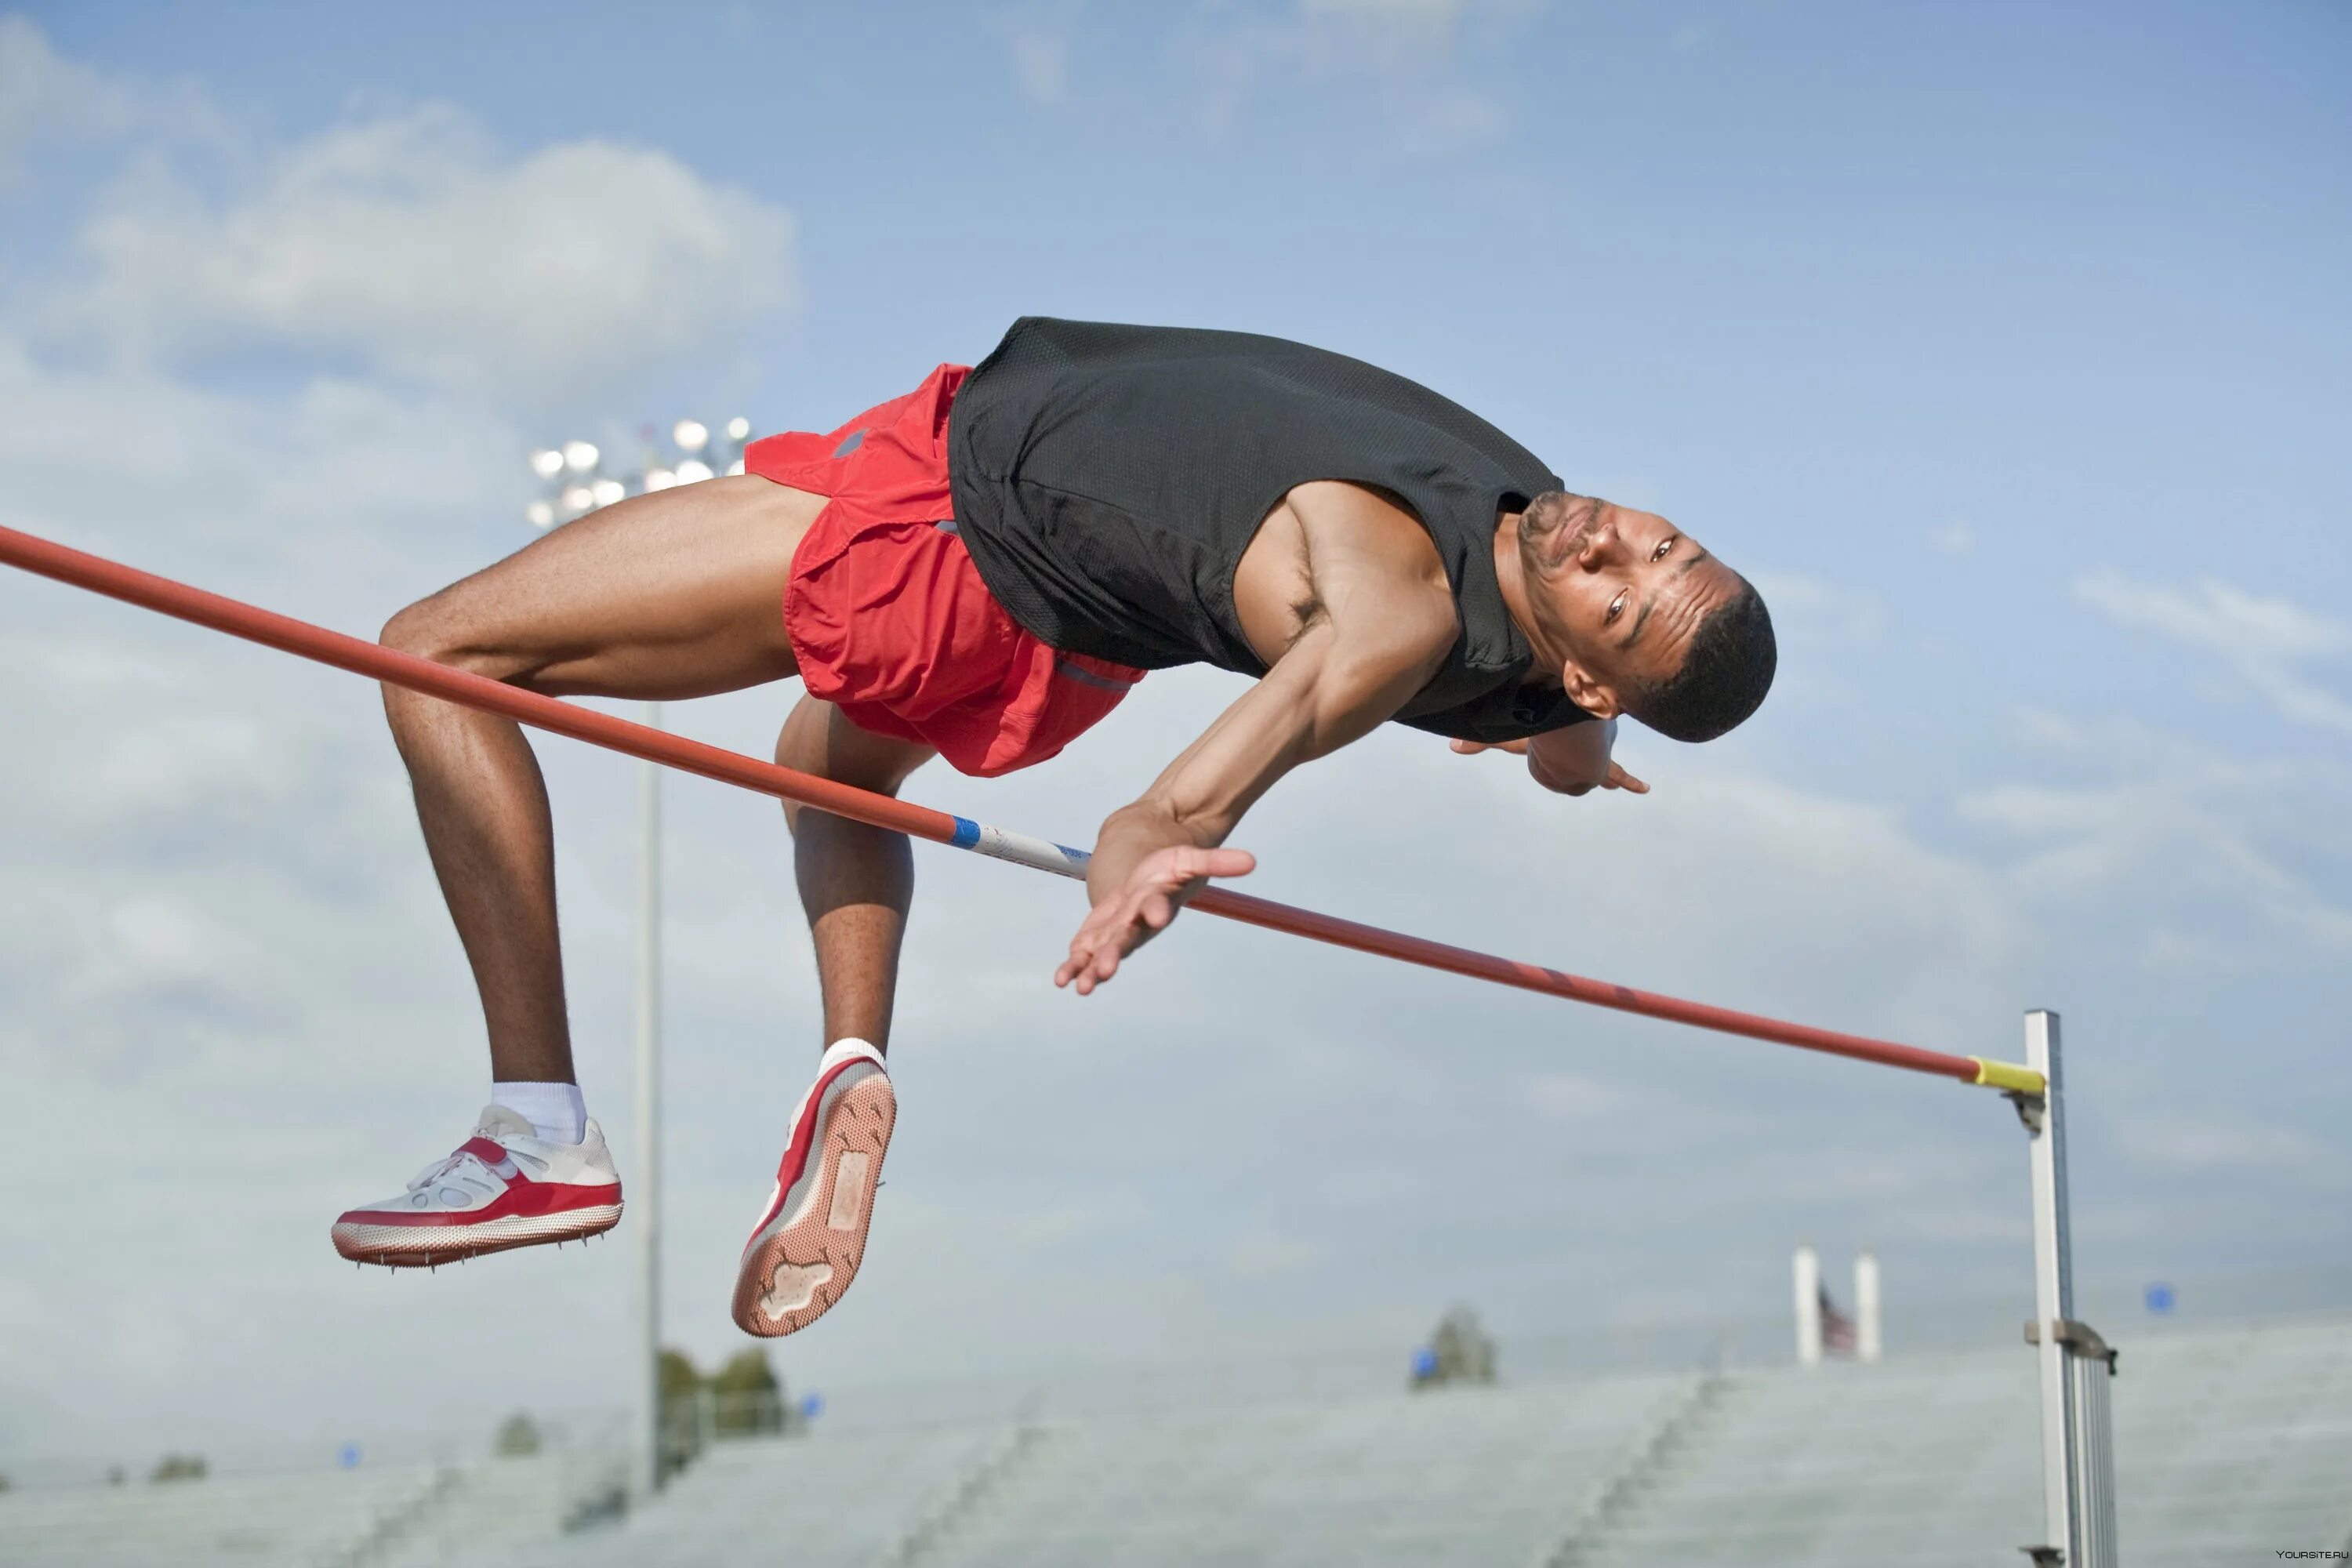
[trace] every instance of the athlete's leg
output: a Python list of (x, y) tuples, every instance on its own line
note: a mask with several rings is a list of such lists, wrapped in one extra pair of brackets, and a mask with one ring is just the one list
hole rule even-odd
[[(824, 1045), (855, 1037), (887, 1050), (898, 964), (913, 882), (912, 849), (904, 836), (789, 803), (783, 807), (795, 839), (795, 878), (814, 942), (823, 1000)], [(782, 728), (775, 753), (780, 764), (894, 796), (907, 777), (937, 752), (919, 743), (877, 736), (857, 728), (832, 703), (804, 695)]]
[[(563, 527), (507, 559), (397, 614), (383, 630), (384, 644), (543, 693), (663, 700), (713, 694), (792, 676), (796, 666), (781, 618), (793, 551), (825, 500), (751, 476), (715, 479), (622, 501)], [(480, 990), (497, 1080), (566, 1082), (573, 1080), (557, 931), (550, 811), (533, 752), (513, 721), (386, 686), (386, 713), (410, 774), (428, 851)]]
[[(896, 1112), (896, 1096), (879, 1051), (887, 1045), (898, 956), (913, 881), (911, 849), (904, 837), (788, 803), (785, 809), (795, 840), (796, 876), (816, 950), (824, 1019), (824, 1049), (814, 1081), (793, 1111), (774, 1187), (740, 1258), (731, 1310), (738, 1326), (757, 1336), (795, 1332), (837, 1302), (857, 1274)], [(934, 752), (928, 746), (859, 731), (834, 703), (804, 696), (782, 729), (775, 752), (781, 764), (889, 795)]]

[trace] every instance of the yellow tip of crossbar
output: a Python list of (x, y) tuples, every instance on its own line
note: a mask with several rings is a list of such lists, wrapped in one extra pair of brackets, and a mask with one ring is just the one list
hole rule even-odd
[(2037, 1096), (2045, 1093), (2046, 1081), (2042, 1073), (2017, 1064), (1975, 1058), (1979, 1070), (1974, 1082), (1978, 1085)]

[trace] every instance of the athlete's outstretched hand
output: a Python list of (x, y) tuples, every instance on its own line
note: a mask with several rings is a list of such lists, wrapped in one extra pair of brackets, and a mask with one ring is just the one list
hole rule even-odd
[(1155, 850), (1139, 861), (1122, 882), (1097, 901), (1070, 944), (1069, 956), (1056, 970), (1054, 984), (1063, 988), (1074, 984), (1082, 996), (1116, 974), (1122, 958), (1167, 927), (1181, 906), (1209, 878), (1243, 876), (1255, 869), (1255, 857), (1244, 850), (1180, 846)]
[[(1645, 795), (1651, 787), (1608, 755), (1609, 738), (1601, 724), (1582, 724), (1534, 738), (1491, 744), (1458, 739), (1450, 742), (1452, 751), (1466, 756), (1493, 749), (1528, 757), (1530, 775), (1544, 788), (1576, 798), (1597, 787)], [(1587, 732), (1599, 739), (1600, 744), (1593, 744)]]

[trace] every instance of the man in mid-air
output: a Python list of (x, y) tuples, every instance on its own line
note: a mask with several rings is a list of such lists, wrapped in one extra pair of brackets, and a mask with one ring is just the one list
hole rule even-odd
[[(1683, 742), (1714, 739), (1756, 710), (1776, 668), (1771, 622), (1753, 587), (1664, 519), (1570, 492), (1531, 453), (1453, 402), (1362, 362), (1269, 337), (1024, 318), (976, 369), (943, 364), (917, 389), (826, 435), (784, 434), (751, 446), (744, 473), (618, 501), (397, 614), (385, 644), (544, 694), (675, 700), (800, 676), (805, 687), (775, 748), (781, 764), (887, 795), (932, 756), (984, 777), (1046, 761), (1109, 712), (1148, 669), (1205, 661), (1255, 680), (1141, 795), (1101, 825), (1087, 878), (1091, 904), (1053, 979), (1082, 994), (1109, 981), (1208, 879), (1247, 874), (1254, 858), (1224, 844), (1248, 808), (1284, 775), (1392, 720), (1454, 739), (1455, 750), (1521, 752), (1537, 784), (1571, 796), (1596, 787), (1646, 791), (1610, 756), (1621, 712)], [(549, 802), (530, 747), (513, 721), (391, 687), (384, 698), (431, 858), (481, 994), (493, 1068), (492, 1098), (471, 1138), (392, 1198), (343, 1214), (332, 1234), (343, 1257), (414, 1267), (604, 1231), (621, 1213), (619, 1177), (574, 1080), (558, 936)], [(815, 1080), (793, 1114), (775, 1187), (741, 1257), (732, 1312), (751, 1334), (794, 1332), (838, 1301), (857, 1271), (896, 1106), (885, 1058), (913, 863), (901, 836), (787, 804), (798, 887), (815, 943), (825, 1046)]]

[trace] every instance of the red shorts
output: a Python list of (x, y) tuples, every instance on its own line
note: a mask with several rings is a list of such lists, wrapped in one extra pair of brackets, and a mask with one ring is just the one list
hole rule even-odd
[(782, 612), (805, 687), (869, 732), (930, 745), (963, 773), (992, 776), (1048, 760), (1116, 707), (1144, 672), (1106, 660), (1052, 649), (1013, 621), (990, 594), (954, 530), (947, 456), (948, 415), (968, 367), (941, 365), (912, 394), (875, 407), (830, 435), (788, 433), (754, 441), (744, 453), (746, 472), (831, 499), (795, 550)]

